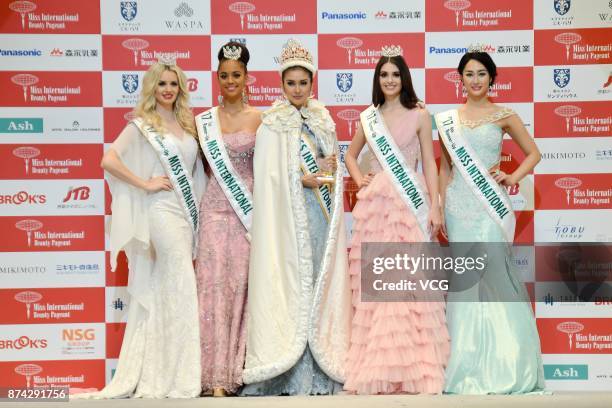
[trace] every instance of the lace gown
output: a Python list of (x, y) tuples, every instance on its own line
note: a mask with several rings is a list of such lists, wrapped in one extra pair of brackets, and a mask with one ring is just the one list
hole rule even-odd
[[(227, 199), (214, 175), (202, 200), (200, 216), (200, 246), (196, 265), (200, 314), (200, 324), (202, 355), (202, 389), (207, 391), (215, 387), (221, 387), (234, 394), (242, 384), (242, 371), (244, 364), (245, 352), (247, 283), (250, 245), (246, 238), (246, 230)], [(248, 189), (252, 192), (253, 182), (253, 152), (255, 141), (255, 134), (243, 132), (222, 135), (231, 161), (235, 169), (244, 181)]]
[[(244, 396), (265, 395), (319, 395), (334, 394), (342, 390), (342, 385), (329, 378), (319, 367), (313, 357), (308, 344), (303, 354), (296, 364), (286, 372), (270, 380), (245, 386), (242, 392)], [(317, 278), (325, 248), (328, 225), (326, 218), (323, 214), (314, 190), (304, 187), (304, 195), (308, 219), (309, 233), (313, 257), (313, 284)], [(317, 140), (318, 159), (322, 157), (321, 148)]]
[[(445, 392), (460, 394), (500, 394), (525, 393), (542, 389), (544, 381), (539, 338), (534, 317), (524, 285), (519, 279), (511, 258), (510, 247), (502, 245), (496, 255), (489, 252), (487, 274), (477, 284), (465, 291), (449, 293), (447, 309), (447, 318), (451, 342), (451, 356), (446, 372)], [(488, 216), (483, 205), (473, 193), (455, 167), (453, 167), (450, 182), (447, 188), (445, 208), (447, 230), (450, 242), (505, 242), (501, 228)], [(486, 168), (493, 168), (500, 160), (503, 132), (494, 122), (515, 113), (508, 109), (504, 109), (484, 122), (472, 122), (461, 127), (462, 134)], [(479, 301), (486, 298), (490, 301)]]
[[(360, 302), (361, 242), (421, 242), (423, 237), (416, 219), (402, 200), (388, 175), (381, 167), (373, 154), (370, 168), (376, 174), (370, 184), (358, 193), (358, 201), (353, 210), (353, 231), (349, 263), (353, 294), (354, 315), (352, 325), (351, 342), (347, 365), (347, 379), (344, 387), (347, 391), (364, 394), (415, 393), (440, 393), (443, 387), (444, 369), (449, 353), (448, 335), (445, 320), (443, 299), (439, 302)], [(421, 150), (416, 132), (418, 109), (413, 109), (405, 114), (390, 130), (391, 134), (409, 165), (416, 169)], [(419, 174), (422, 187), (426, 187), (423, 177)]]

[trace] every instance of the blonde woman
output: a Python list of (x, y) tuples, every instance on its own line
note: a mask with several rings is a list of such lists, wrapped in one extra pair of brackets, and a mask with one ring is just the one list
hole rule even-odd
[(96, 398), (142, 397), (147, 398), (188, 398), (200, 395), (200, 377), (201, 373), (196, 282), (192, 260), (196, 244), (200, 190), (204, 185), (204, 174), (198, 152), (194, 119), (189, 109), (185, 75), (173, 61), (161, 61), (151, 66), (144, 76), (141, 98), (136, 108), (136, 118), (127, 125), (103, 157), (101, 165), (106, 171), (112, 198), (112, 217), (110, 227), (111, 265), (115, 269), (117, 253), (122, 250), (127, 254), (129, 268), (128, 290), (131, 296), (127, 326), (114, 379), (100, 392), (84, 396)]

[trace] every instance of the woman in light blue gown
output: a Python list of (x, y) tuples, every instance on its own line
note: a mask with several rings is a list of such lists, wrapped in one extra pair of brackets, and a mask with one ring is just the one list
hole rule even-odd
[[(460, 291), (451, 286), (447, 309), (447, 318), (451, 344), (451, 357), (446, 370), (445, 392), (453, 394), (519, 394), (543, 390), (544, 381), (539, 337), (527, 292), (513, 264), (511, 248), (515, 222), (510, 204), (507, 213), (500, 212), (498, 220), (492, 205), (488, 208), (487, 199), (480, 197), (478, 180), (472, 185), (468, 171), (462, 173), (462, 157), (451, 154), (460, 138), (448, 143), (443, 133), (458, 131), (483, 169), (482, 174), (489, 174), (490, 185), (498, 189), (499, 196), (494, 203), (509, 203), (505, 187), (515, 185), (533, 169), (540, 159), (540, 153), (518, 115), (510, 109), (499, 106), (490, 101), (487, 94), (496, 77), (496, 67), (488, 53), (476, 51), (464, 54), (458, 67), (467, 95), (467, 102), (456, 110), (436, 115), (444, 148), (441, 160), (440, 181), (441, 198), (445, 211), (445, 231), (450, 242), (476, 242), (499, 243), (487, 245), (488, 254), (486, 273), (473, 284), (467, 285)], [(507, 174), (499, 169), (503, 134), (507, 132), (527, 156), (513, 173)], [(448, 127), (449, 112), (455, 112), (456, 129), (444, 128), (444, 118)], [(466, 279), (455, 274), (454, 278)]]

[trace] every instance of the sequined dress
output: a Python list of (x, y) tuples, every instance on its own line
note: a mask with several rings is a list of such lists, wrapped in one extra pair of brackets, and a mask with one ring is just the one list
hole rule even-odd
[[(441, 393), (443, 385), (445, 365), (448, 359), (449, 345), (444, 310), (444, 302), (361, 302), (360, 292), (361, 260), (361, 245), (365, 242), (421, 242), (423, 237), (416, 219), (399, 195), (389, 176), (373, 155), (370, 165), (375, 175), (370, 184), (359, 191), (357, 204), (353, 210), (353, 231), (349, 264), (353, 294), (354, 317), (352, 323), (351, 342), (347, 364), (347, 379), (344, 387), (348, 391), (360, 394), (422, 393)], [(416, 169), (420, 153), (420, 146), (416, 131), (418, 120), (418, 108), (409, 111), (389, 129), (393, 138), (409, 165)], [(422, 187), (426, 186), (423, 177), (419, 174)]]
[[(196, 266), (198, 289), (202, 360), (202, 386), (204, 393), (219, 386), (232, 394), (242, 385), (242, 372), (245, 355), (245, 315), (247, 295), (247, 285), (250, 245), (245, 235), (246, 230), (227, 199), (215, 177), (213, 175), (202, 200), (200, 216), (200, 243)], [(224, 134), (223, 139), (230, 159), (235, 169), (251, 192), (253, 185), (253, 152), (255, 141), (255, 134), (241, 131), (236, 133)]]
[[(488, 253), (487, 273), (477, 284), (464, 291), (448, 293), (447, 318), (451, 342), (451, 356), (446, 372), (445, 392), (459, 394), (506, 394), (525, 393), (544, 389), (544, 380), (539, 338), (535, 320), (524, 284), (520, 280), (511, 258), (509, 245), (488, 246), (499, 253)], [(483, 206), (453, 165), (450, 182), (446, 191), (445, 214), (449, 242), (504, 242), (502, 230), (487, 214)], [(514, 114), (511, 109), (503, 109), (485, 120), (474, 122), (463, 122), (461, 129), (462, 135), (487, 169), (499, 164), (504, 131), (494, 122)]]

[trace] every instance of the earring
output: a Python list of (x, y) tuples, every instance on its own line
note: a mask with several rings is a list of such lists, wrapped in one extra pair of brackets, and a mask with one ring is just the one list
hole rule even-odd
[(222, 107), (224, 106), (223, 100), (223, 96), (220, 94), (217, 99), (218, 99), (218, 105)]
[(248, 105), (249, 99), (248, 97), (248, 93), (246, 91), (246, 87), (242, 92), (242, 101), (244, 105)]

